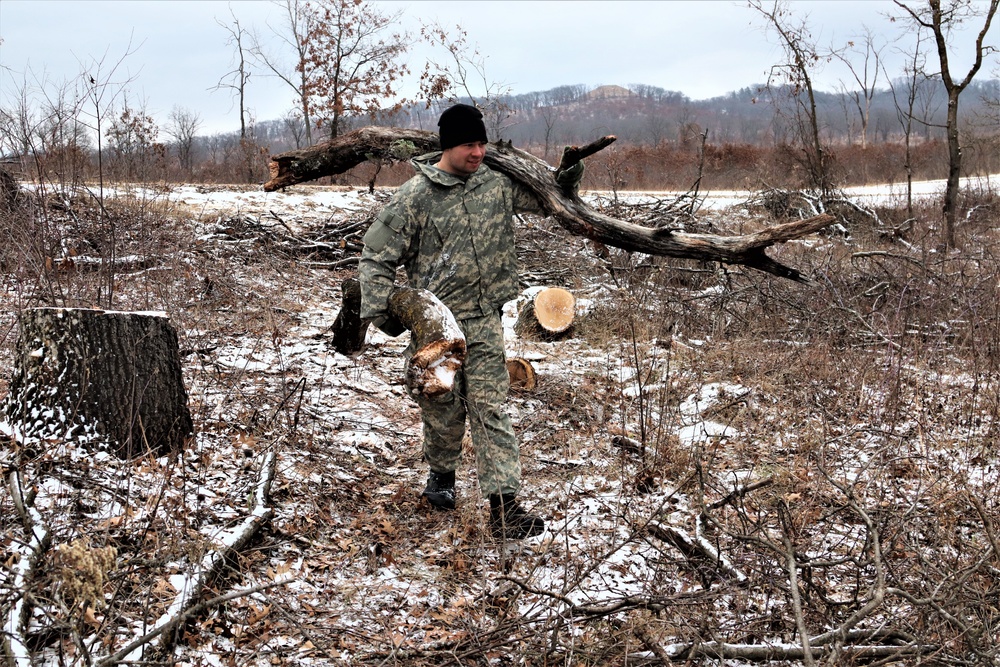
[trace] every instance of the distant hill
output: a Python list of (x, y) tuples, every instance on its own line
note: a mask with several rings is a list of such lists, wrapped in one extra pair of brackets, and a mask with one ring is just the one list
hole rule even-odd
[[(692, 135), (706, 132), (710, 143), (767, 146), (793, 141), (797, 105), (790, 89), (767, 89), (762, 85), (749, 86), (718, 97), (694, 101), (682, 93), (644, 84), (617, 85), (611, 84), (592, 88), (582, 85), (564, 85), (545, 91), (506, 96), (503, 100), (510, 114), (494, 121), (490, 137), (507, 139), (520, 146), (543, 150), (547, 146), (578, 144), (604, 134), (615, 134), (621, 143), (644, 145), (689, 141)], [(816, 98), (824, 139), (835, 145), (862, 143), (862, 122), (851, 93), (818, 92)], [(898, 140), (902, 130), (892, 91), (887, 88), (876, 92), (871, 103), (866, 134), (868, 144)], [(940, 82), (928, 82), (919, 92), (916, 109), (918, 139), (929, 139), (940, 135), (947, 103)], [(966, 123), (995, 123), (995, 111), (986, 101), (1000, 99), (1000, 80), (985, 80), (973, 82), (963, 97), (962, 115)], [(296, 147), (287, 120), (259, 122), (256, 128), (259, 142), (278, 152)], [(378, 123), (434, 130), (440, 109), (415, 105)], [(354, 127), (372, 122), (367, 117), (354, 119)], [(905, 91), (897, 91), (898, 98), (905, 98)]]

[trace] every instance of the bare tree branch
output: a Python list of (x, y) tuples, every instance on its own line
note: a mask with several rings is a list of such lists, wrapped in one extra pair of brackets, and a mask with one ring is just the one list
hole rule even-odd
[[(834, 222), (834, 217), (825, 214), (773, 226), (751, 234), (729, 237), (707, 234), (691, 234), (668, 229), (649, 228), (613, 218), (593, 210), (575, 194), (567, 194), (554, 180), (554, 171), (550, 165), (528, 153), (504, 144), (493, 144), (484, 159), (488, 166), (507, 175), (533, 192), (545, 212), (571, 233), (629, 251), (654, 255), (742, 265), (798, 282), (809, 283), (809, 279), (795, 269), (775, 261), (764, 253), (766, 249), (777, 243), (798, 239), (824, 228)], [(271, 179), (264, 185), (264, 191), (273, 191), (299, 183), (343, 172), (370, 159), (399, 159), (438, 149), (438, 139), (435, 133), (419, 130), (367, 126), (315, 146), (272, 156), (270, 166)]]

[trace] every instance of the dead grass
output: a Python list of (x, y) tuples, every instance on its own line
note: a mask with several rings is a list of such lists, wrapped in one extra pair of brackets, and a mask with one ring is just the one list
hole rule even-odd
[[(773, 249), (774, 256), (813, 275), (815, 284), (799, 285), (743, 270), (609, 252), (605, 255), (541, 221), (526, 221), (519, 255), (527, 282), (564, 286), (594, 302), (569, 341), (550, 344), (537, 392), (511, 396), (515, 423), (523, 442), (525, 501), (543, 511), (555, 531), (526, 550), (508, 551), (491, 542), (471, 465), (463, 466), (456, 514), (433, 512), (417, 499), (422, 477), (417, 412), (401, 393), (392, 341), (374, 346), (357, 358), (323, 369), (322, 324), (332, 322), (344, 272), (317, 270), (286, 251), (253, 220), (174, 220), (153, 202), (109, 205), (103, 218), (90, 205), (64, 210), (41, 205), (0, 218), (8, 242), (0, 251), (7, 274), (1, 359), (11, 363), (17, 311), (35, 305), (106, 305), (167, 310), (181, 332), (192, 407), (202, 442), (182, 457), (59, 472), (76, 489), (55, 508), (73, 519), (56, 533), (57, 544), (77, 539), (91, 517), (89, 494), (145, 509), (138, 515), (109, 516), (91, 545), (119, 550), (104, 591), (111, 601), (99, 627), (65, 614), (35, 637), (40, 650), (61, 647), (63, 664), (82, 664), (80, 635), (109, 641), (137, 620), (152, 622), (170, 598), (170, 579), (185, 556), (195, 561), (210, 546), (198, 530), (239, 513), (262, 451), (279, 448), (283, 461), (272, 497), (279, 513), (265, 535), (232, 568), (222, 588), (276, 582), (291, 572), (302, 582), (219, 604), (183, 630), (178, 654), (190, 665), (215, 652), (238, 664), (455, 664), (580, 665), (649, 664), (668, 645), (799, 643), (797, 618), (814, 637), (839, 626), (850, 641), (900, 647), (920, 647), (943, 664), (990, 664), (997, 658), (994, 590), (999, 509), (995, 500), (1000, 316), (995, 295), (998, 248), (990, 200), (964, 226), (962, 251), (939, 252), (933, 212), (924, 210), (903, 238), (887, 238), (861, 220), (849, 223), (850, 237), (830, 236)], [(126, 275), (58, 264), (71, 237), (101, 256), (141, 253), (153, 263)], [(703, 556), (686, 553), (650, 533), (654, 521), (702, 535), (750, 582), (741, 582)], [(682, 408), (689, 397), (716, 383), (721, 387), (697, 419), (723, 425), (727, 435), (691, 440), (679, 436), (695, 419)], [(9, 499), (0, 498), (4, 534), (21, 530)], [(830, 645), (826, 664), (857, 664), (863, 660)], [(371, 419), (359, 424), (347, 401), (371, 401)], [(271, 360), (268, 372), (253, 373), (228, 360)], [(748, 223), (731, 217), (710, 222), (723, 235)], [(572, 362), (590, 354), (605, 360), (574, 375)], [(65, 462), (55, 458), (17, 464), (52, 471)], [(287, 357), (291, 338), (310, 348), (300, 359)], [(845, 622), (878, 599), (856, 626)], [(635, 572), (645, 573), (641, 589), (630, 583)], [(357, 432), (353, 447), (340, 436)]]

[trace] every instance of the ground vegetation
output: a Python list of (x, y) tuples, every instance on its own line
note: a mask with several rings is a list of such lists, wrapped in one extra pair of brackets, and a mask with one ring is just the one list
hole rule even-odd
[[(988, 190), (963, 190), (960, 250), (942, 251), (938, 201), (923, 201), (909, 218), (897, 201), (843, 198), (838, 228), (780, 248), (780, 259), (803, 269), (811, 281), (803, 285), (727, 265), (652, 257), (594, 245), (545, 219), (525, 218), (517, 229), (525, 301), (541, 286), (561, 286), (576, 295), (579, 314), (571, 337), (553, 341), (521, 339), (512, 329), (519, 303), (508, 304), (508, 353), (534, 365), (538, 386), (511, 395), (511, 415), (524, 444), (525, 501), (548, 517), (549, 531), (519, 545), (497, 544), (490, 536), (470, 465), (461, 469), (457, 512), (438, 513), (421, 504), (420, 417), (405, 395), (401, 339), (371, 334), (363, 352), (347, 358), (328, 347), (342, 283), (353, 275), (362, 233), (391, 191), (381, 188), (302, 185), (266, 195), (254, 187), (109, 185), (99, 201), (93, 188), (5, 179), (0, 259), (4, 272), (0, 359), (11, 369), (20, 313), (29, 307), (101, 307), (113, 292), (115, 309), (164, 311), (177, 329), (196, 436), (180, 453), (120, 460), (98, 441), (2, 439), (0, 606), (7, 650), (52, 665), (118, 664), (136, 660), (189, 665), (664, 664), (694, 659), (729, 664), (994, 664), (997, 658), (995, 592), (998, 559), (995, 438), (1000, 410), (995, 199)], [(743, 233), (806, 213), (813, 204), (794, 188), (774, 186), (726, 208), (629, 192), (583, 192), (591, 204), (616, 217), (722, 234)]]

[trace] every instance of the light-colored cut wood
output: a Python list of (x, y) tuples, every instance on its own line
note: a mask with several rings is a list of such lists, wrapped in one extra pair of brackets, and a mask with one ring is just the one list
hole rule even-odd
[(506, 364), (510, 380), (511, 389), (518, 391), (524, 391), (531, 392), (537, 387), (537, 378), (536, 371), (528, 360), (521, 358), (514, 357), (507, 360)]

